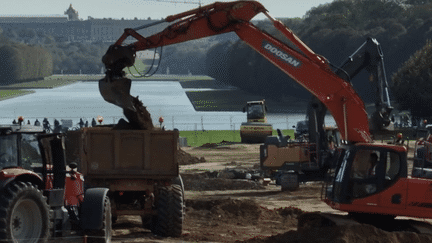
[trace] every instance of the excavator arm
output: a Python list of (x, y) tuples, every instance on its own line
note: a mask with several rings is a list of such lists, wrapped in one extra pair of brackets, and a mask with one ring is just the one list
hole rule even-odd
[[(261, 4), (255, 1), (236, 1), (222, 3), (218, 2), (180, 14), (168, 17), (163, 21), (174, 22), (161, 32), (148, 37), (142, 36), (135, 31), (148, 26), (144, 26), (134, 29), (126, 29), (124, 33), (115, 44), (110, 47), (102, 59), (107, 71), (106, 77), (99, 81), (99, 88), (104, 99), (125, 109), (134, 110), (133, 99), (129, 94), (131, 81), (125, 78), (123, 68), (134, 65), (135, 52), (230, 32), (234, 32), (247, 44), (305, 88), (321, 101), (332, 114), (339, 128), (344, 140), (355, 143), (360, 142), (371, 142), (367, 115), (363, 102), (353, 88), (351, 84), (339, 76), (334, 72), (326, 59), (315, 53), (306, 45), (288, 28), (279, 21), (272, 18)], [(264, 13), (277, 29), (291, 41), (297, 47), (295, 49), (254, 26), (250, 21), (258, 13)], [(122, 45), (128, 36), (134, 37), (137, 41), (128, 45)]]

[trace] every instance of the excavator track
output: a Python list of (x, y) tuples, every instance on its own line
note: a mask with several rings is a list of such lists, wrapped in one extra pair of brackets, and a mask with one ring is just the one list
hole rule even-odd
[(374, 215), (360, 214), (354, 215), (350, 214), (344, 215), (328, 213), (314, 212), (307, 212), (298, 216), (298, 230), (309, 230), (314, 228), (329, 227), (353, 226), (367, 224), (388, 232), (396, 232), (400, 231), (411, 232), (422, 234), (428, 234), (432, 236), (432, 225), (426, 221), (422, 221), (402, 218), (403, 219), (395, 219), (391, 216), (385, 215)]

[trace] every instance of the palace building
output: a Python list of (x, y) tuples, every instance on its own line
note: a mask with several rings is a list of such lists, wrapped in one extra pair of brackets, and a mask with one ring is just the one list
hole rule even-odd
[[(99, 41), (106, 42), (115, 42), (121, 35), (125, 28), (132, 28), (155, 22), (156, 20), (147, 19), (147, 20), (135, 18), (133, 19), (115, 19), (109, 18), (97, 19), (89, 16), (87, 20), (80, 19), (77, 11), (70, 4), (69, 8), (64, 12), (64, 15), (34, 16), (0, 16), (0, 27), (4, 30), (11, 29), (17, 31), (21, 29), (32, 29), (39, 33), (41, 32), (52, 36), (61, 41), (82, 42), (95, 42)], [(138, 32), (144, 36), (147, 36), (156, 32), (160, 31), (169, 24), (160, 24), (162, 25), (153, 26), (144, 30)]]

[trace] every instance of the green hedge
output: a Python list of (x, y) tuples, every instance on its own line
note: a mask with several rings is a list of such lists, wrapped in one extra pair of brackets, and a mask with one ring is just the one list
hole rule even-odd
[(8, 44), (0, 47), (0, 84), (4, 85), (40, 79), (52, 75), (53, 69), (53, 60), (51, 55), (48, 51), (41, 47), (13, 43), (15, 44)]

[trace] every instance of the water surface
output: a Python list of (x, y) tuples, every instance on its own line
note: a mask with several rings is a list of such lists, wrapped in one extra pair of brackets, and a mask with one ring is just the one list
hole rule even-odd
[[(104, 124), (115, 123), (123, 116), (122, 109), (103, 100), (99, 92), (97, 82), (78, 82), (73, 84), (52, 89), (38, 89), (32, 94), (0, 101), (0, 124), (10, 123), (19, 116), (23, 116), (32, 123), (37, 119), (42, 120), (47, 117), (51, 124), (56, 119), (72, 119), (75, 125), (81, 119), (90, 121), (98, 116), (104, 117)], [(244, 112), (199, 112), (195, 111), (184, 90), (177, 81), (147, 81), (145, 82), (132, 82), (131, 95), (139, 97), (152, 115), (153, 122), (157, 124), (160, 116), (164, 117), (164, 124), (168, 129), (177, 128), (181, 130), (218, 130), (239, 129), (241, 123), (247, 121)], [(290, 129), (299, 121), (305, 119), (304, 114), (269, 114), (268, 121), (273, 124), (273, 128)], [(326, 121), (330, 125), (335, 125), (333, 120), (330, 116)]]

